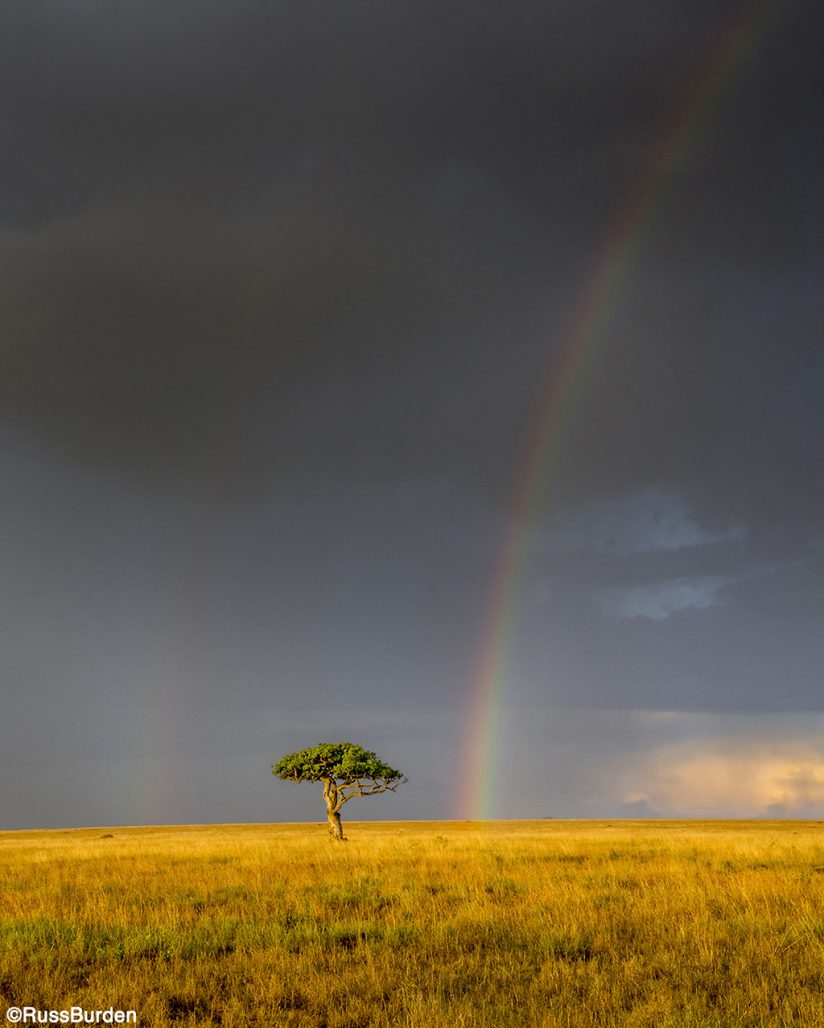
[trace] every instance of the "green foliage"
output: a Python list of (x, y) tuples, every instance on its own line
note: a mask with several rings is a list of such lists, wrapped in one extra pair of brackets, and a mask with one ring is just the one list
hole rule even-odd
[(369, 781), (385, 785), (400, 784), (404, 777), (402, 773), (377, 758), (376, 754), (358, 745), (347, 742), (334, 743), (324, 743), (283, 757), (273, 765), (272, 773), (286, 781), (332, 781), (341, 786), (354, 785), (360, 782)]

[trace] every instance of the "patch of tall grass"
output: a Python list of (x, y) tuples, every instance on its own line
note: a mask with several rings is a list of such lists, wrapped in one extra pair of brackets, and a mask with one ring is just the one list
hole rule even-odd
[(144, 1025), (254, 1026), (493, 1026), (556, 1025), (743, 1026), (824, 1024), (824, 824), (808, 822), (549, 822), (350, 824), (347, 844), (329, 842), (323, 826), (230, 826), (1, 833), (0, 1017), (9, 1005), (136, 1009)]

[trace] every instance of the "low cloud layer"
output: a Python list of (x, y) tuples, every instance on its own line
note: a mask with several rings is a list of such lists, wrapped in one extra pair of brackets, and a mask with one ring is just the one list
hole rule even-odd
[(819, 714), (811, 717), (729, 715), (710, 719), (703, 715), (661, 711), (639, 712), (635, 722), (640, 732), (638, 757), (618, 772), (617, 790), (627, 804), (642, 804), (660, 816), (693, 817), (773, 817), (824, 818), (824, 720)]
[[(824, 719), (821, 715), (747, 714), (708, 715), (675, 710), (585, 711), (559, 706), (549, 718), (536, 709), (522, 710), (503, 728), (499, 770), (502, 781), (497, 802), (505, 807), (509, 782), (520, 781), (524, 796), (517, 804), (519, 816), (534, 816), (540, 807), (545, 817), (791, 818), (824, 819)], [(520, 737), (526, 744), (519, 753), (514, 741)]]
[(685, 610), (701, 610), (720, 604), (719, 594), (724, 587), (729, 584), (729, 580), (719, 577), (682, 578), (669, 581), (602, 590), (598, 597), (599, 606), (604, 616), (618, 620), (630, 618), (646, 618), (656, 622)]
[(657, 486), (632, 495), (624, 495), (594, 503), (575, 512), (560, 515), (548, 536), (549, 546), (565, 549), (591, 548), (601, 552), (623, 556), (660, 553), (745, 540), (747, 527), (742, 523), (715, 525), (700, 524), (686, 496)]
[(623, 776), (626, 786), (625, 803), (638, 805), (659, 816), (692, 817), (784, 817), (824, 819), (824, 747), (811, 747), (805, 739), (775, 740), (759, 739), (760, 746), (766, 753), (758, 754), (753, 746), (742, 747), (716, 740), (712, 746), (700, 743), (657, 753), (647, 764)]

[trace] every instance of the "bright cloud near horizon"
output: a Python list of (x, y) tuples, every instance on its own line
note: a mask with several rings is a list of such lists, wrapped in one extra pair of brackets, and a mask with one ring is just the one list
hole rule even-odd
[(776, 718), (764, 718), (746, 723), (748, 719), (716, 718), (711, 725), (706, 718), (685, 717), (673, 713), (670, 726), (681, 720), (692, 723), (685, 739), (653, 746), (631, 767), (618, 774), (628, 811), (636, 806), (639, 816), (717, 817), (722, 816), (820, 818), (824, 805), (824, 720), (820, 716), (789, 725)]
[[(667, 5), (430, 4), (297, 5), (155, 0), (128, 8), (13, 1), (0, 11), (6, 161), (0, 174), (0, 469), (2, 484), (0, 828), (120, 824), (321, 820), (318, 795), (274, 781), (269, 766), (282, 754), (325, 740), (350, 739), (371, 748), (410, 779), (397, 794), (361, 801), (354, 818), (465, 817), (458, 789), (470, 736), (477, 669), (497, 630), (506, 661), (488, 721), (490, 810), (495, 817), (824, 817), (824, 231), (820, 197), (824, 152), (820, 122), (822, 9), (810, 0)], [(520, 528), (523, 554), (506, 632), (488, 619), (535, 431), (547, 401), (560, 405), (544, 452), (541, 500)], [(568, 366), (565, 344), (584, 296), (595, 334), (557, 396), (545, 385)], [(644, 192), (678, 126), (678, 159)], [(590, 291), (609, 261), (615, 288)]]

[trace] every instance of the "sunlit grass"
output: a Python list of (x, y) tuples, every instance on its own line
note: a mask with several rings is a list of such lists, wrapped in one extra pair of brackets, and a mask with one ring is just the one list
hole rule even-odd
[(333, 843), (322, 825), (107, 829), (0, 834), (3, 904), (0, 926), (0, 1016), (8, 1005), (137, 1009), (141, 1025), (260, 1026), (504, 1025), (801, 1026), (824, 1024), (824, 824), (781, 822), (545, 822), (500, 823), (381, 823), (348, 825), (348, 843)]

